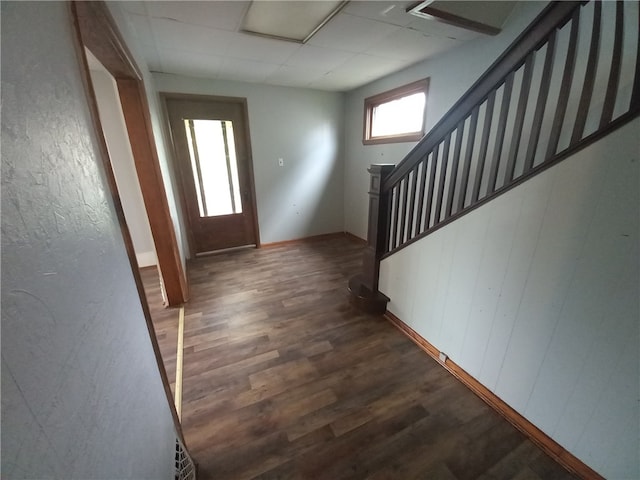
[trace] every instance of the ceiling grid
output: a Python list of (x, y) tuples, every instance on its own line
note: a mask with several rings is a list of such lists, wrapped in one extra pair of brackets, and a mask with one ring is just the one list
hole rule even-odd
[[(151, 71), (223, 80), (233, 80), (335, 91), (348, 91), (479, 37), (484, 34), (440, 22), (432, 18), (419, 18), (405, 11), (416, 2), (370, 1), (352, 1), (347, 3), (303, 44), (242, 32), (243, 21), (251, 5), (250, 1), (136, 1), (121, 3)], [(505, 2), (455, 2), (466, 8), (493, 8), (492, 4)], [(266, 2), (270, 4), (282, 3), (297, 7), (299, 16), (301, 6), (319, 2), (295, 2)], [(470, 11), (470, 18), (478, 15)]]

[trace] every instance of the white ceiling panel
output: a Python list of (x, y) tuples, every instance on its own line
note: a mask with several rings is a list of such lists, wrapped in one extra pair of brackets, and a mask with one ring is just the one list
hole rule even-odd
[(270, 75), (274, 73), (280, 66), (272, 63), (266, 63), (227, 57), (224, 60), (220, 70), (219, 78), (235, 80), (241, 80), (251, 82), (262, 82)]
[(287, 66), (306, 67), (320, 69), (327, 72), (339, 66), (355, 55), (354, 53), (345, 51), (325, 48), (307, 44), (298, 49), (286, 62)]
[(477, 32), (457, 27), (440, 22), (434, 19), (416, 19), (407, 26), (408, 29), (415, 30), (433, 36), (443, 37), (465, 41), (469, 41), (479, 37), (483, 37), (484, 35)]
[(308, 1), (274, 0), (252, 2), (242, 22), (241, 31), (254, 33), (299, 42), (303, 42), (307, 39), (322, 25), (343, 7), (343, 2), (339, 0)]
[(406, 6), (416, 2), (380, 1), (352, 1), (344, 8), (343, 12), (349, 14), (374, 20), (404, 27), (416, 19), (413, 15), (406, 13)]
[(182, 23), (171, 20), (152, 18), (151, 23), (154, 37), (159, 49), (170, 49), (186, 51), (191, 51), (196, 53), (218, 55), (225, 55), (230, 44), (236, 34), (228, 31), (212, 29), (191, 25), (187, 27)]
[(364, 52), (368, 54), (416, 62), (463, 43), (462, 41), (457, 40), (446, 37), (440, 37), (430, 36), (414, 30), (401, 29), (374, 45), (369, 49)]
[[(239, 30), (251, 1), (155, 1), (111, 2), (112, 7), (121, 11), (139, 44), (148, 66), (154, 71), (210, 78), (315, 88), (336, 91), (348, 91), (478, 37), (483, 35), (431, 19), (422, 19), (406, 13), (406, 8), (413, 1), (350, 1), (305, 44), (290, 42), (248, 34)], [(489, 8), (495, 3), (479, 0)], [(308, 0), (307, 5), (321, 0)]]
[(250, 2), (246, 1), (162, 1), (146, 2), (147, 11), (150, 16), (175, 20), (183, 23), (230, 31), (237, 31)]
[(400, 28), (400, 27), (383, 23), (368, 19), (351, 15), (341, 13), (336, 16), (308, 41), (309, 44), (327, 48), (331, 48), (358, 53), (367, 49), (371, 44), (379, 41)]
[(223, 57), (200, 54), (186, 51), (170, 49), (165, 49), (160, 54), (163, 66), (162, 73), (169, 73), (208, 78), (218, 78), (221, 69), (225, 60)]
[(249, 34), (240, 33), (236, 33), (228, 47), (226, 52), (226, 56), (247, 60), (253, 60), (277, 64), (284, 64), (288, 58), (292, 56), (301, 46), (301, 44), (277, 40)]
[(279, 85), (304, 87), (308, 86), (313, 82), (322, 78), (327, 73), (323, 70), (308, 68), (293, 67), (291, 66), (284, 65), (279, 67), (279, 69), (267, 77), (265, 82)]
[(411, 62), (365, 54), (358, 54), (352, 58), (346, 63), (333, 71), (351, 75), (355, 78), (359, 77), (360, 72), (367, 72), (367, 76), (380, 77), (399, 70), (408, 66)]
[(375, 76), (364, 76), (366, 75), (355, 76), (348, 72), (342, 72), (338, 70), (327, 74), (317, 80), (312, 82), (309, 87), (323, 90), (336, 91), (347, 91), (353, 89), (377, 79)]

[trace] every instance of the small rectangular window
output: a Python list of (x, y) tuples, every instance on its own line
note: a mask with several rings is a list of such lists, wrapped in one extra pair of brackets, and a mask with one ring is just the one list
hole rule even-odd
[(365, 99), (363, 144), (374, 144), (417, 141), (424, 137), (426, 103), (429, 79), (427, 78)]

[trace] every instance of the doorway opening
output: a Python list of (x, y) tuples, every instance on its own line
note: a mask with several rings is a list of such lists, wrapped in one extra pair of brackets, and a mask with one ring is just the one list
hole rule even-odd
[(88, 49), (84, 49), (87, 57), (91, 81), (95, 95), (102, 130), (122, 209), (131, 238), (139, 272), (141, 276), (145, 295), (167, 375), (175, 397), (175, 387), (177, 380), (176, 357), (177, 333), (175, 328), (179, 318), (179, 308), (168, 306), (161, 273), (157, 265), (156, 252), (140, 186), (115, 79)]

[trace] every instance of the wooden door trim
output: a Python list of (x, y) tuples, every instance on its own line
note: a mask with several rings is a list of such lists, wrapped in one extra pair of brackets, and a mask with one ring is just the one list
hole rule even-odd
[(168, 306), (177, 306), (188, 300), (188, 286), (170, 213), (152, 130), (148, 104), (142, 77), (104, 2), (78, 1), (73, 3), (72, 7), (77, 23), (81, 44), (90, 50), (116, 80), (119, 92), (142, 194), (150, 224), (158, 260), (158, 264), (163, 280)]
[[(174, 144), (173, 135), (169, 121), (169, 115), (166, 100), (163, 92), (159, 92), (160, 102), (160, 108), (162, 112), (162, 127), (165, 134), (166, 143), (165, 147), (170, 154), (170, 159), (176, 179), (176, 183), (178, 186), (178, 195), (180, 199), (180, 208), (184, 219), (188, 219), (188, 213), (187, 200), (182, 186), (184, 179), (176, 160), (175, 148)], [(191, 259), (195, 257), (195, 242), (191, 228), (185, 228), (187, 237), (187, 243), (188, 253), (187, 257)]]
[[(222, 103), (232, 103), (240, 105), (243, 111), (244, 119), (244, 132), (247, 142), (247, 163), (249, 179), (249, 185), (251, 196), (251, 206), (253, 210), (254, 243), (258, 249), (261, 245), (260, 238), (255, 180), (249, 121), (248, 103), (246, 97), (239, 97), (181, 93), (173, 92), (159, 92), (163, 108), (162, 108), (165, 119), (165, 128), (169, 133), (168, 137), (171, 143), (171, 150), (174, 169), (179, 177), (179, 185), (182, 211), (185, 218), (188, 218), (187, 204), (185, 196), (183, 178), (182, 174), (178, 165), (178, 155), (170, 124), (167, 102), (170, 100), (180, 100), (203, 101)], [(191, 254), (195, 256), (195, 241), (192, 233), (189, 228), (188, 239)]]
[[(137, 111), (136, 115), (145, 134), (130, 138), (135, 157), (134, 145), (147, 153), (143, 161), (156, 164), (149, 172), (140, 172), (138, 160), (136, 166), (150, 223), (155, 222), (156, 228), (166, 222), (168, 215), (168, 206), (165, 194), (163, 206), (167, 209), (155, 208), (150, 212), (145, 194), (149, 186), (158, 183), (157, 188), (164, 196), (164, 185), (159, 174), (159, 165), (152, 134), (148, 107), (139, 71), (118, 32), (114, 21), (103, 2), (70, 2), (70, 16), (74, 31), (74, 44), (80, 65), (80, 72), (98, 146), (98, 151), (132, 271), (155, 358), (177, 435), (186, 449), (186, 444), (157, 339), (143, 285), (130, 232), (126, 222), (98, 112), (97, 102), (91, 79), (84, 47), (91, 50), (116, 80), (119, 92), (121, 85), (129, 88), (122, 103), (127, 102), (127, 109)], [(169, 268), (162, 273), (167, 295), (171, 292), (173, 300), (182, 303), (186, 300), (186, 278), (181, 263), (174, 230), (171, 224), (161, 237), (165, 236), (162, 250), (158, 250), (157, 235), (153, 235), (160, 268), (164, 265)], [(174, 253), (170, 258), (165, 255), (172, 249)], [(146, 180), (146, 188), (142, 188), (142, 178)], [(129, 123), (133, 118), (134, 114), (129, 114)], [(169, 277), (169, 273), (173, 273), (176, 277)], [(135, 100), (134, 104), (129, 103), (131, 99)], [(175, 268), (170, 268), (172, 261)]]
[(160, 271), (164, 282), (167, 301), (170, 306), (179, 305), (188, 300), (188, 287), (174, 230), (154, 141), (149, 111), (143, 86), (140, 80), (128, 78), (117, 78), (116, 81), (129, 136), (135, 164), (156, 250)]

